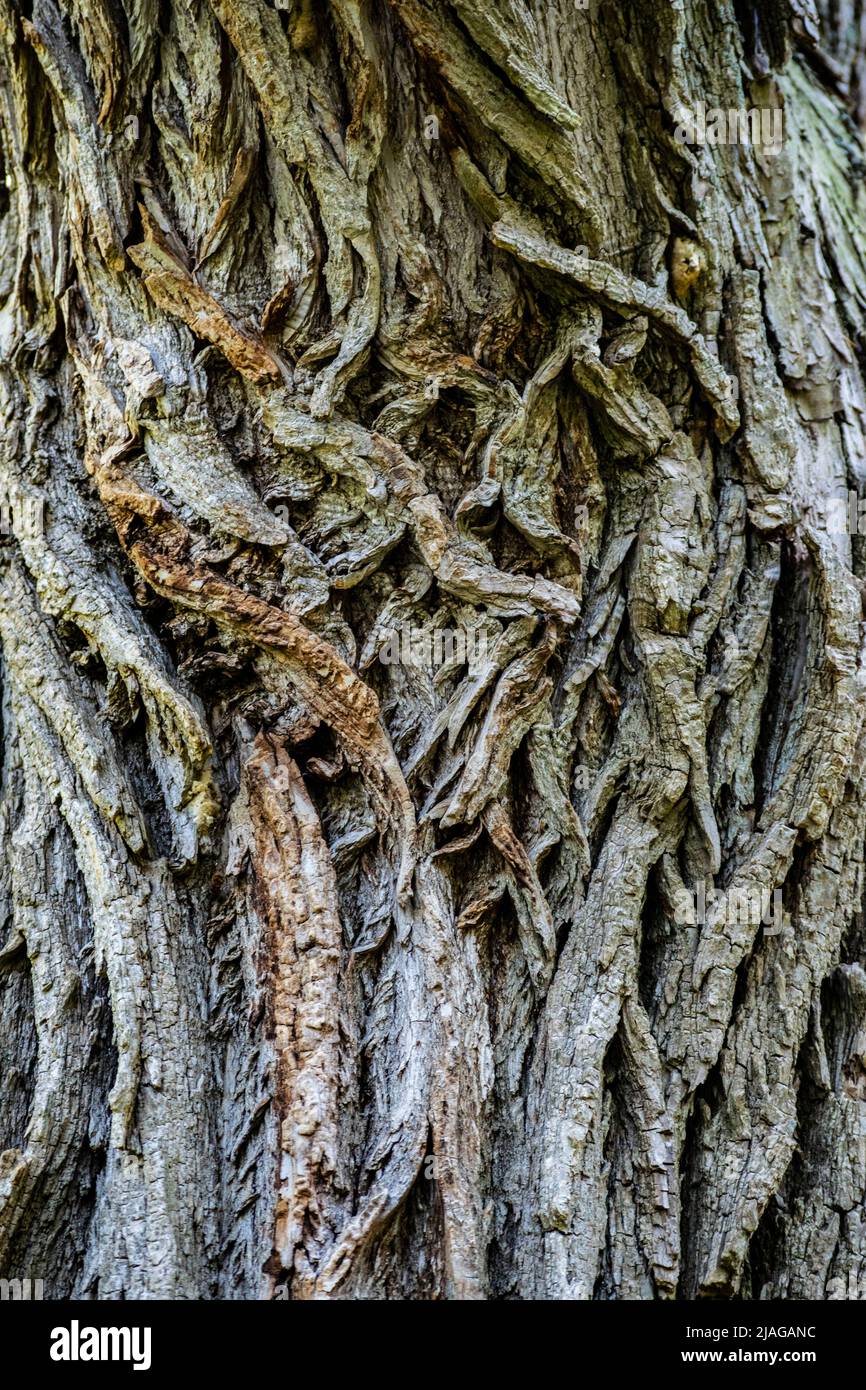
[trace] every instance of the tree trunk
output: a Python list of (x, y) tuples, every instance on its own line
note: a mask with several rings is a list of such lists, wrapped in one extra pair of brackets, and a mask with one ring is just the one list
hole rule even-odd
[(2, 0), (0, 242), (2, 797), (0, 801), (0, 1275), (43, 1278), (48, 1297), (515, 1299), (862, 1298), (866, 1235), (866, 1014), (863, 767), (866, 438), (866, 239), (864, 23), (853, 0), (588, 0)]

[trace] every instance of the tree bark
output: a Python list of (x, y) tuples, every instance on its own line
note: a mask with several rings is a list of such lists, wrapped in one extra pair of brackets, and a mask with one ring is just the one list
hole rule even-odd
[[(866, 991), (864, 919), (864, 549), (857, 502), (866, 491), (865, 45), (860, 5), (819, 0), (588, 0), (0, 0), (0, 484), (6, 505), (0, 560), (3, 752), (0, 812), (0, 1275), (44, 1278), (47, 1296), (110, 1299), (842, 1299), (866, 1297)], [(782, 142), (745, 138), (741, 113), (779, 120)], [(719, 144), (697, 112), (734, 113)]]

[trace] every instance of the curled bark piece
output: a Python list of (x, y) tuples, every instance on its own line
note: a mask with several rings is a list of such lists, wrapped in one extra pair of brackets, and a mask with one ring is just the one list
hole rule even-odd
[(220, 349), (231, 364), (244, 376), (255, 382), (278, 378), (281, 369), (273, 354), (251, 332), (240, 327), (210, 293), (197, 283), (192, 273), (171, 251), (146, 209), (141, 208), (146, 236), (145, 242), (128, 248), (128, 255), (144, 273), (144, 284), (150, 296), (159, 307), (179, 318), (197, 335)]
[(693, 370), (716, 415), (716, 430), (721, 441), (727, 440), (734, 434), (740, 423), (732, 379), (727, 375), (683, 310), (671, 302), (663, 292), (623, 273), (607, 263), (576, 255), (503, 219), (493, 225), (490, 235), (493, 242), (529, 264), (563, 277), (607, 307), (621, 313), (645, 315), (660, 331), (688, 350)]
[(328, 467), (357, 479), (377, 498), (392, 495), (394, 516), (407, 518), (423, 558), (443, 588), (461, 598), (487, 605), (494, 612), (513, 617), (526, 616), (538, 611), (554, 614), (566, 622), (573, 622), (579, 611), (579, 599), (563, 586), (543, 577), (513, 576), (496, 569), (478, 545), (473, 546), (460, 538), (436, 494), (427, 492), (420, 469), (401, 449), (379, 435), (344, 421), (318, 421), (287, 405), (276, 392), (263, 404), (263, 417), (281, 444), (314, 453)]
[[(415, 821), (411, 798), (387, 736), (379, 721), (379, 707), (375, 694), (338, 655), (332, 646), (305, 627), (299, 620), (225, 580), (207, 566), (188, 559), (189, 535), (159, 500), (120, 473), (116, 465), (106, 464), (96, 471), (100, 495), (140, 573), (156, 591), (244, 635), (248, 640), (278, 656), (288, 667), (291, 679), (311, 712), (333, 729), (359, 761), (382, 803), (383, 831), (397, 833), (396, 891), (399, 900), (409, 895), (415, 856)], [(143, 535), (136, 534), (135, 519), (147, 522)]]

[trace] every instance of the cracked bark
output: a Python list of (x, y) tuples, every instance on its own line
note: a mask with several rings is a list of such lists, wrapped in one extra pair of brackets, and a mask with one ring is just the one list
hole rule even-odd
[[(93, 1298), (863, 1298), (866, 1251), (866, 936), (864, 932), (864, 545), (821, 521), (829, 497), (866, 492), (866, 192), (863, 185), (864, 33), (857, 6), (808, 1), (619, 5), (467, 0), (119, 0), (0, 0), (0, 487), (44, 511), (38, 532), (17, 512), (0, 548), (3, 749), (0, 826), (0, 1275), (44, 1278), (48, 1295)], [(783, 149), (678, 142), (676, 126), (698, 104), (783, 111)], [(443, 629), (479, 639), (477, 664), (380, 661), (396, 628), (430, 637)], [(733, 893), (784, 898), (779, 930), (725, 908)], [(675, 905), (700, 884), (727, 894), (685, 926)]]

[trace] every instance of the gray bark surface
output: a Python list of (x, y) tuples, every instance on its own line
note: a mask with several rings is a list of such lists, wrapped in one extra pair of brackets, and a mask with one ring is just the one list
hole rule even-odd
[[(826, 525), (828, 499), (866, 492), (866, 27), (852, 0), (588, 0), (37, 0), (0, 0), (0, 491), (15, 502), (0, 548), (3, 746), (0, 791), (0, 1276), (44, 1278), (48, 1296), (102, 1299), (845, 1299), (866, 1297), (866, 936), (864, 932), (864, 539)], [(699, 105), (782, 113), (782, 148), (679, 140), (676, 127)], [(394, 630), (471, 636), (480, 662), (381, 660)], [(778, 890), (785, 915), (772, 927), (727, 905)], [(721, 893), (693, 923), (677, 907), (700, 886)]]

